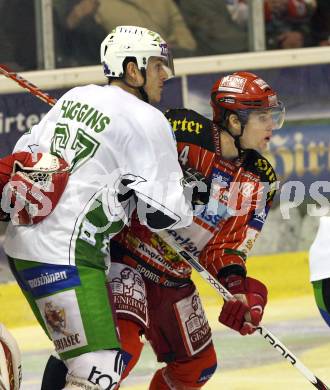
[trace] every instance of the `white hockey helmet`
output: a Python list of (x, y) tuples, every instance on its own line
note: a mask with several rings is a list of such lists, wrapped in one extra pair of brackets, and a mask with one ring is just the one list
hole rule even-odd
[(164, 66), (169, 78), (174, 76), (174, 69), (172, 56), (167, 44), (159, 34), (142, 27), (132, 26), (118, 26), (101, 42), (101, 62), (103, 65), (105, 77), (122, 77), (124, 73), (123, 64), (126, 57), (136, 57), (137, 65), (140, 70), (146, 69), (149, 57), (158, 57), (162, 58), (164, 62)]

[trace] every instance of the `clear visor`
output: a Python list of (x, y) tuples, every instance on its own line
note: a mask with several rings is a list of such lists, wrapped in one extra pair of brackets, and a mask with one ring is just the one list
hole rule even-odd
[(175, 75), (173, 59), (172, 55), (169, 51), (168, 53), (158, 57), (154, 56), (149, 57), (148, 62), (148, 66), (151, 66), (156, 68), (156, 70), (165, 72), (165, 73), (167, 77), (166, 79), (170, 79), (171, 78)]
[(245, 125), (251, 116), (260, 123), (266, 126), (271, 126), (272, 130), (276, 130), (280, 129), (283, 125), (285, 118), (285, 107), (283, 103), (279, 101), (278, 106), (270, 108), (250, 110), (239, 111), (239, 115)]
[(175, 72), (173, 58), (171, 51), (170, 53), (169, 51), (166, 57), (166, 63), (164, 63), (164, 67), (168, 74), (168, 78), (171, 78), (175, 76)]
[(278, 102), (278, 106), (271, 109), (270, 108), (272, 118), (273, 126), (273, 130), (277, 130), (282, 128), (285, 118), (285, 113), (286, 113), (284, 104), (280, 101)]

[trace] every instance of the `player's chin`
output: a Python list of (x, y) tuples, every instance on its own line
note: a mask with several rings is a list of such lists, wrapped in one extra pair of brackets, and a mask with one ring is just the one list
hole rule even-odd
[(269, 148), (270, 142), (270, 138), (268, 137), (264, 139), (263, 138), (262, 142), (260, 142), (258, 146), (259, 146), (260, 151), (262, 151), (263, 152), (268, 150)]

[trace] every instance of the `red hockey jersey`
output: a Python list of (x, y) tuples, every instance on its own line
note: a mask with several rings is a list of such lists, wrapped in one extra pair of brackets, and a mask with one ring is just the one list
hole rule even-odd
[[(167, 111), (166, 116), (171, 124), (177, 141), (179, 157), (183, 169), (191, 166), (212, 181), (208, 205), (198, 207), (192, 225), (187, 228), (169, 231), (170, 233), (183, 247), (187, 251), (198, 257), (200, 261), (214, 277), (231, 273), (246, 274), (246, 258), (263, 226), (276, 191), (276, 175), (270, 163), (255, 150), (247, 150), (243, 158), (233, 161), (224, 159), (221, 154), (221, 146), (219, 128), (211, 121), (192, 110), (176, 109)], [(138, 219), (133, 217), (131, 226), (126, 228), (116, 237), (111, 245), (111, 259), (115, 262), (119, 261), (138, 269), (144, 277), (167, 286), (175, 286), (189, 281), (192, 269), (154, 233), (139, 224)]]

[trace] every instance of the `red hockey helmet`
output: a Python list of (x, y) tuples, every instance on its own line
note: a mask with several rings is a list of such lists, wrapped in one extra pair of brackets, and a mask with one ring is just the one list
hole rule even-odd
[(262, 110), (269, 109), (272, 113), (274, 125), (273, 129), (278, 129), (282, 127), (285, 115), (285, 109), (283, 104), (278, 100), (276, 92), (262, 79), (253, 73), (240, 71), (223, 77), (217, 80), (212, 87), (211, 96), (211, 104), (213, 111), (213, 121), (219, 124), (223, 124), (227, 116), (227, 112), (233, 112), (237, 114), (243, 125), (245, 125), (248, 119), (249, 113), (254, 110)]

